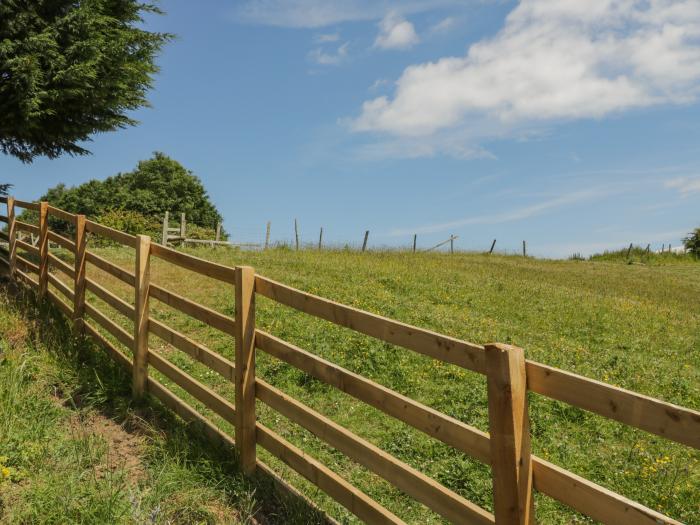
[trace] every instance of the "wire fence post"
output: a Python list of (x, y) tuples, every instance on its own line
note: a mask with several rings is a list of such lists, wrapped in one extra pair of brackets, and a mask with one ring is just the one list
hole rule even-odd
[(132, 395), (136, 399), (142, 398), (146, 389), (148, 373), (148, 340), (149, 306), (150, 264), (150, 253), (151, 237), (144, 235), (137, 235), (135, 267), (135, 296), (133, 367)]
[(162, 236), (161, 243), (163, 246), (167, 246), (168, 235), (169, 221), (169, 212), (165, 211), (164, 215), (162, 231)]
[(490, 248), (490, 249), (488, 253), (491, 254), (492, 254), (496, 244), (496, 239), (494, 239)]
[(298, 224), (297, 219), (294, 220), (295, 236), (295, 242), (296, 250), (299, 250), (299, 243)]
[(369, 230), (368, 230), (366, 231), (365, 231), (363, 243), (362, 248), (362, 252), (365, 252), (367, 245), (369, 233)]
[(532, 474), (525, 363), (524, 351), (520, 348), (502, 344), (485, 344), (486, 354), (490, 444), (495, 521), (496, 525), (526, 525), (534, 521), (534, 512), (532, 492)]
[(414, 234), (413, 239), (413, 253), (417, 253), (416, 252), (417, 234)]
[(320, 230), (318, 245), (318, 250), (320, 251), (322, 248), (323, 230), (323, 227), (321, 227)]
[(269, 247), (270, 237), (271, 223), (269, 220), (267, 223), (266, 229), (266, 233), (264, 249), (267, 250)]
[(256, 466), (256, 423), (255, 400), (255, 278), (254, 268), (247, 266), (243, 266), (235, 268), (235, 403), (236, 407), (235, 420), (235, 441), (239, 456), (240, 464), (244, 473), (251, 474), (255, 472)]

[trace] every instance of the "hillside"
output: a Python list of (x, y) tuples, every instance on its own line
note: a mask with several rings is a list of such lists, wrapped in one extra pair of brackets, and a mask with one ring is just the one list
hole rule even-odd
[[(199, 249), (196, 255), (230, 265), (250, 264), (261, 274), (324, 297), (477, 343), (500, 341), (522, 346), (528, 358), (695, 409), (700, 408), (700, 265), (692, 262), (658, 266), (576, 261), (545, 261), (515, 257), (472, 255), (291, 251), (284, 249), (257, 252)], [(531, 395), (533, 452), (585, 477), (687, 523), (699, 523), (696, 496), (700, 490), (700, 453), (574, 408)], [(260, 299), (257, 309), (256, 325), (295, 344), (479, 428), (487, 430), (486, 388), (482, 378)], [(491, 507), (489, 470), (477, 462), (450, 449), (260, 352), (258, 356), (258, 375), (487, 509)], [(439, 523), (435, 515), (329, 448), (309, 434), (259, 405), (260, 420), (334, 469), (403, 518), (414, 523)], [(151, 266), (153, 282), (225, 313), (233, 314), (233, 289), (154, 259)], [(152, 300), (152, 315), (230, 358), (234, 353), (231, 339)], [(231, 385), (177, 351), (166, 350), (169, 358), (224, 395), (232, 396)], [(333, 515), (352, 520), (346, 511), (262, 452), (261, 456), (318, 501)], [(550, 499), (538, 497), (538, 515), (543, 523), (586, 522)], [(124, 249), (101, 249), (102, 255), (130, 269), (134, 261)], [(88, 273), (114, 290), (121, 289), (117, 281), (91, 266)], [(160, 340), (152, 339), (153, 348), (164, 347)], [(123, 288), (124, 298), (131, 300), (130, 292)]]

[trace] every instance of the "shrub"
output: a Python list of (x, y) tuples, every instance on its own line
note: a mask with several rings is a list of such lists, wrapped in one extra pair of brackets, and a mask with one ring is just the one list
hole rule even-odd
[[(132, 235), (142, 234), (151, 236), (154, 239), (159, 239), (161, 234), (161, 224), (154, 218), (145, 216), (138, 212), (126, 210), (110, 210), (101, 215), (96, 218), (96, 222), (108, 227), (125, 232)], [(102, 243), (102, 238), (99, 242)]]
[(700, 228), (695, 228), (695, 230), (688, 235), (683, 241), (685, 247), (688, 252), (692, 254), (696, 257), (700, 257)]

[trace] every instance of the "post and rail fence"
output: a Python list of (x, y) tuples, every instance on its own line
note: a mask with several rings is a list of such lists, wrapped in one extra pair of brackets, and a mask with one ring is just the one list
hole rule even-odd
[[(256, 399), (316, 436), (341, 453), (370, 470), (450, 522), (506, 525), (535, 523), (536, 517), (532, 491), (540, 492), (600, 522), (619, 525), (672, 524), (681, 523), (541, 458), (531, 453), (527, 393), (531, 391), (700, 450), (700, 412), (672, 404), (526, 359), (522, 348), (500, 344), (474, 344), (373, 314), (295, 289), (255, 273), (253, 267), (220, 265), (153, 242), (146, 236), (133, 236), (53, 207), (46, 202), (36, 203), (1, 197), (8, 213), (0, 218), (8, 227), (0, 235), (9, 248), (0, 248), (0, 262), (9, 269), (9, 275), (51, 301), (72, 320), (74, 329), (95, 339), (111, 357), (131, 372), (134, 398), (150, 394), (187, 421), (201, 422), (210, 437), (236, 449), (244, 473), (263, 472), (295, 491), (257, 456), (257, 446), (266, 450), (367, 523), (404, 523), (400, 518), (320, 462), (256, 420)], [(489, 432), (484, 432), (317, 356), (255, 327), (255, 296), (261, 296), (304, 313), (487, 377)], [(256, 351), (261, 351), (492, 467), (493, 513), (482, 508), (256, 376)], [(232, 286), (235, 302), (235, 317), (230, 317), (150, 283), (150, 260), (154, 257)], [(160, 301), (235, 338), (235, 358), (233, 362), (163, 323), (149, 317), (149, 299)], [(220, 395), (178, 367), (160, 353), (148, 347), (149, 332), (235, 383), (235, 402)], [(88, 250), (88, 234), (106, 237), (135, 251), (134, 271), (127, 270)], [(234, 439), (150, 375), (151, 366), (234, 427)], [(88, 263), (110, 274), (135, 290), (133, 306), (88, 277)], [(86, 289), (132, 321), (131, 334), (85, 298)], [(47, 224), (49, 215), (73, 225), (74, 240), (51, 231)], [(74, 267), (50, 253), (48, 240), (76, 255)], [(16, 208), (38, 211), (39, 223), (35, 225), (16, 220)], [(16, 238), (19, 230), (40, 235), (38, 248)], [(66, 274), (73, 281), (73, 289), (48, 269)], [(101, 330), (111, 335), (118, 343), (111, 342)]]

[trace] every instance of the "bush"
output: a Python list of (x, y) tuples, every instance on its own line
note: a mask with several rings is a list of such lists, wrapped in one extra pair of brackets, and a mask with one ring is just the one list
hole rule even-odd
[[(96, 218), (96, 222), (108, 227), (125, 232), (132, 235), (136, 235), (141, 234), (150, 236), (154, 239), (159, 239), (161, 234), (161, 225), (158, 220), (152, 217), (148, 217), (138, 212), (126, 210), (111, 210), (101, 215)], [(99, 242), (102, 243), (101, 237)]]
[(695, 230), (691, 233), (683, 240), (686, 250), (697, 258), (700, 257), (700, 228), (695, 228)]

